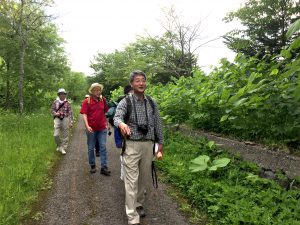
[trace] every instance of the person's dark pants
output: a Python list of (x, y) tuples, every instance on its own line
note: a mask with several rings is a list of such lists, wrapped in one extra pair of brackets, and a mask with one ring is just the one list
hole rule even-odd
[(99, 151), (100, 153), (100, 148), (98, 139), (96, 139), (95, 144), (95, 152), (97, 157), (101, 155), (100, 154)]

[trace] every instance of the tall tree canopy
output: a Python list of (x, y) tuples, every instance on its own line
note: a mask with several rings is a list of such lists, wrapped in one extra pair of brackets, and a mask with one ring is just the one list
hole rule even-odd
[[(51, 5), (52, 1), (46, 0), (33, 1), (17, 0), (0, 0), (0, 54), (3, 58), (3, 62), (0, 66), (0, 108), (9, 109), (20, 112), (38, 109), (42, 106), (48, 106), (56, 95), (56, 92), (59, 87), (67, 87), (69, 80), (73, 80), (74, 77), (70, 69), (63, 45), (64, 41), (58, 34), (57, 26), (52, 21), (50, 16), (45, 13), (45, 8)], [(71, 96), (79, 96), (76, 86), (70, 86), (78, 93)], [(83, 88), (80, 95), (84, 96), (86, 88)], [(73, 83), (78, 85), (78, 82)]]
[[(170, 81), (172, 77), (189, 76), (191, 75), (190, 71), (196, 66), (196, 57), (192, 54), (182, 54), (180, 50), (169, 43), (169, 38), (161, 37), (142, 37), (137, 39), (136, 42), (127, 45), (123, 51), (116, 51), (113, 53), (106, 54), (98, 53), (91, 64), (91, 68), (95, 69), (95, 76), (90, 78), (89, 77), (90, 82), (98, 81), (104, 84), (105, 87), (104, 92), (109, 92), (120, 86), (125, 86), (128, 82), (130, 72), (137, 69), (143, 70), (147, 75), (148, 79), (153, 83), (162, 83), (164, 84)], [(192, 59), (191, 63), (182, 64), (182, 58), (186, 62)]]
[(291, 43), (294, 39), (286, 39), (286, 33), (289, 26), (300, 17), (300, 4), (299, 0), (248, 0), (238, 11), (230, 12), (224, 19), (226, 22), (230, 22), (236, 19), (242, 24), (243, 28), (234, 30), (224, 35), (224, 43), (232, 50), (237, 53), (244, 53), (245, 55), (252, 56), (257, 55), (261, 57), (266, 54), (278, 54), (283, 47)]

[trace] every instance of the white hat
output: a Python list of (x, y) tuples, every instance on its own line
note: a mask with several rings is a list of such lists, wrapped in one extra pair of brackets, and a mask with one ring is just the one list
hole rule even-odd
[(89, 93), (92, 93), (92, 91), (95, 87), (99, 87), (101, 92), (102, 92), (103, 88), (103, 85), (98, 83), (94, 83), (90, 86), (89, 91)]
[(57, 93), (59, 94), (60, 93), (65, 93), (66, 95), (66, 92), (64, 88), (60, 88)]

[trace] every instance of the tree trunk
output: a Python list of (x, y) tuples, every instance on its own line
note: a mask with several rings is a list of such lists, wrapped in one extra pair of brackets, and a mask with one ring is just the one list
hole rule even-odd
[(19, 72), (18, 95), (19, 105), (19, 110), (20, 114), (22, 114), (24, 110), (24, 97), (23, 93), (24, 81), (24, 59), (26, 47), (26, 34), (23, 29), (22, 25), (23, 21), (23, 11), (25, 3), (25, 1), (23, 0), (21, 0), (20, 17), (18, 27), (18, 33), (20, 41), (20, 50), (19, 55), (20, 59)]
[(19, 76), (18, 91), (19, 91), (18, 95), (19, 99), (19, 110), (20, 114), (22, 114), (24, 110), (24, 97), (23, 93), (24, 81), (24, 60), (26, 45), (22, 39), (21, 41), (20, 58)]
[(10, 78), (9, 73), (10, 73), (9, 69), (10, 71), (10, 66), (9, 62), (7, 62), (6, 73), (6, 87), (5, 102), (5, 107), (6, 111), (8, 109), (10, 105), (9, 106), (10, 100), (9, 102), (10, 92)]

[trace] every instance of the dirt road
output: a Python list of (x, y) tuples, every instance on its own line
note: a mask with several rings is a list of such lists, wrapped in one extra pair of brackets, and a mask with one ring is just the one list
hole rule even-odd
[[(114, 145), (113, 136), (109, 136), (107, 145), (108, 153), (108, 162), (111, 175), (109, 178), (99, 174), (99, 158), (97, 158), (97, 173), (93, 174), (89, 174), (89, 167), (87, 157), (87, 152), (86, 137), (82, 119), (79, 116), (79, 121), (71, 139), (68, 151), (61, 161), (54, 177), (52, 187), (39, 205), (40, 207), (39, 211), (42, 218), (37, 221), (29, 221), (28, 224), (51, 225), (127, 225), (127, 218), (125, 212), (124, 200), (125, 196), (124, 191), (124, 185), (120, 178), (120, 166), (119, 153)], [(152, 193), (149, 193), (147, 203), (145, 206), (147, 216), (141, 220), (141, 225), (188, 225), (187, 221), (179, 212), (177, 204), (166, 194), (166, 186), (160, 183), (158, 189), (152, 189)]]

